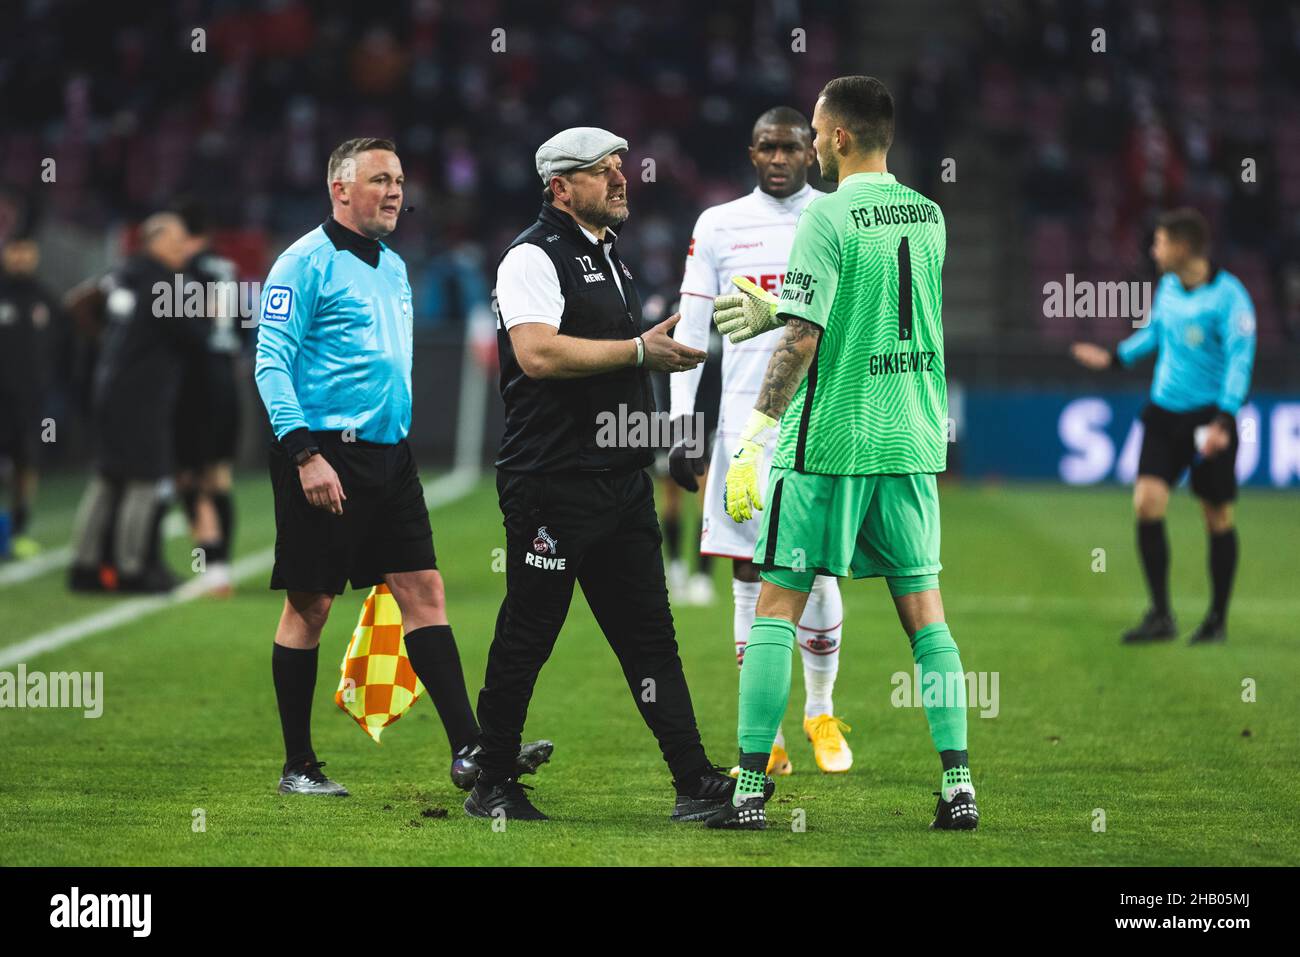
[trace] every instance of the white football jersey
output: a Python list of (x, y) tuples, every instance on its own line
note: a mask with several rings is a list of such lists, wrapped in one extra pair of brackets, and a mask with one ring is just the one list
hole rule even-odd
[[(688, 250), (681, 291), (685, 316), (688, 296), (710, 301), (718, 295), (735, 292), (731, 277), (745, 276), (764, 289), (779, 295), (799, 216), (807, 204), (822, 193), (806, 184), (801, 190), (781, 200), (756, 189), (735, 200), (706, 209), (699, 215)], [(726, 444), (739, 433), (755, 403), (768, 362), (781, 334), (778, 328), (736, 345), (724, 338), (721, 377), (722, 392), (718, 423), (718, 440)]]

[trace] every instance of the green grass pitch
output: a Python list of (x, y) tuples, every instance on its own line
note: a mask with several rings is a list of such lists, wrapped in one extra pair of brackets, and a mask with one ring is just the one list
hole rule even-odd
[[(976, 834), (928, 833), (939, 769), (921, 710), (891, 706), (891, 674), (911, 670), (911, 658), (882, 581), (844, 582), (846, 622), (835, 709), (851, 724), (855, 766), (848, 775), (821, 775), (800, 732), (803, 692), (798, 663), (785, 727), (796, 774), (779, 780), (767, 832), (738, 834), (670, 823), (670, 779), (609, 650), (580, 596), (536, 689), (526, 734), (556, 740), (555, 758), (531, 782), (550, 823), (510, 823), (503, 831), (465, 816), (447, 774), (447, 745), (431, 703), (423, 700), (375, 746), (332, 702), (340, 657), (362, 601), (360, 592), (340, 597), (323, 640), (314, 722), (316, 750), (354, 794), (345, 800), (277, 796), (280, 742), (269, 669), (270, 644), (280, 602), (260, 573), (228, 600), (204, 599), (177, 605), (30, 660), (28, 669), (104, 672), (105, 706), (98, 720), (56, 710), (0, 710), (0, 865), (429, 865), (433, 864), (630, 865), (1280, 865), (1300, 863), (1300, 833), (1291, 807), (1300, 725), (1297, 623), (1300, 619), (1300, 515), (1294, 494), (1247, 491), (1238, 508), (1242, 558), (1226, 646), (1123, 648), (1116, 639), (1144, 607), (1125, 490), (946, 484), (941, 487), (945, 604), (967, 671), (998, 673), (999, 714), (969, 719), (972, 763), (983, 819)], [(472, 696), (476, 697), (504, 581), (491, 567), (503, 537), (491, 482), (484, 479), (469, 496), (433, 512), (435, 540)], [(706, 747), (715, 762), (734, 764), (737, 675), (732, 650), (729, 568), (718, 563), (716, 603), (710, 608), (674, 608), (678, 638)], [(0, 589), (4, 647), (122, 600), (69, 596), (54, 573)], [(1181, 490), (1170, 508), (1175, 606), (1184, 633), (1197, 623), (1207, 601), (1205, 541), (1195, 503)], [(239, 555), (265, 549), (274, 539), (266, 482), (252, 473), (239, 481)], [(81, 483), (69, 480), (47, 485), (33, 531), (52, 543), (64, 542)], [(175, 567), (188, 565), (187, 545), (171, 540)], [(1094, 549), (1105, 549), (1106, 571), (1094, 572)], [(1242, 701), (1245, 679), (1254, 681), (1256, 701)]]

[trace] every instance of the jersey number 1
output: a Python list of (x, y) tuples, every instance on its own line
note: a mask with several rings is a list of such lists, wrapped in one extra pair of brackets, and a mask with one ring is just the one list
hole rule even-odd
[(905, 235), (900, 241), (897, 252), (898, 268), (898, 340), (911, 340), (913, 325), (912, 277), (911, 262), (908, 239)]

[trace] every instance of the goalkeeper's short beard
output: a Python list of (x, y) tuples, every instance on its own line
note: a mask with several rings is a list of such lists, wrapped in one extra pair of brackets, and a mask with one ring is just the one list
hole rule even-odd
[(825, 159), (818, 153), (818, 164), (821, 177), (827, 182), (832, 182), (837, 183), (839, 179), (839, 169), (837, 157), (831, 152)]

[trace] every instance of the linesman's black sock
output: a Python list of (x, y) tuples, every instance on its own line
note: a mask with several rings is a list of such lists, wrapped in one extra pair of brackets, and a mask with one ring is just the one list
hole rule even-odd
[(1159, 519), (1152, 521), (1137, 521), (1137, 538), (1140, 555), (1147, 582), (1153, 609), (1157, 614), (1169, 615), (1168, 575), (1169, 563), (1169, 552), (1164, 519)]
[(1225, 620), (1238, 558), (1238, 537), (1234, 527), (1222, 532), (1209, 534), (1209, 567), (1212, 585), (1212, 612), (1221, 620)]
[(316, 679), (319, 646), (309, 649), (297, 649), (275, 644), (272, 657), (272, 670), (286, 753), (286, 769), (305, 760), (316, 760), (311, 743), (310, 722), (312, 701)]
[(452, 754), (476, 743), (479, 731), (469, 700), (459, 655), (450, 625), (432, 625), (416, 629), (404, 636), (407, 654), (415, 673), (431, 696), (447, 734)]

